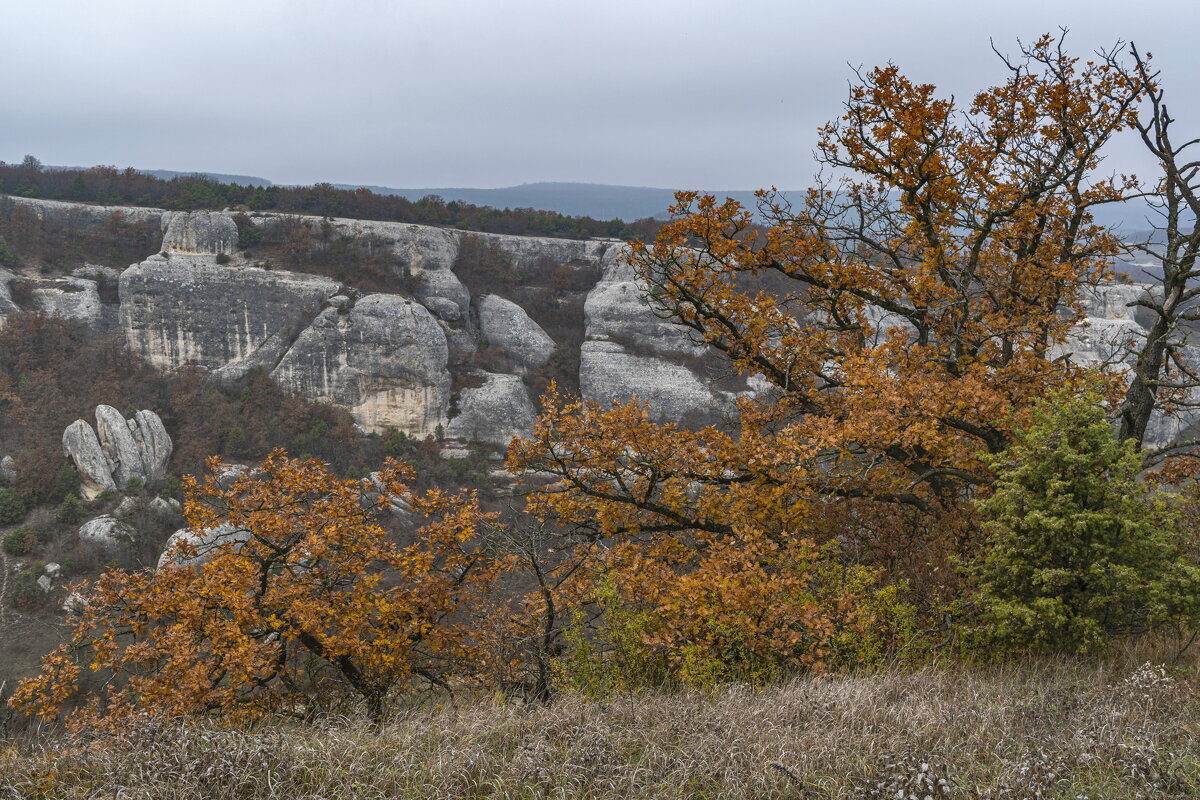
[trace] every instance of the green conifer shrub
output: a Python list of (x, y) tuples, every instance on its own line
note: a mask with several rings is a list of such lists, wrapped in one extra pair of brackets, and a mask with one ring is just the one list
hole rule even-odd
[(1155, 492), (1139, 479), (1143, 460), (1131, 441), (1116, 442), (1111, 425), (1105, 420), (1098, 392), (1072, 395), (1062, 391), (1035, 407), (1030, 425), (1016, 431), (1014, 444), (990, 461), (996, 477), (993, 493), (977, 503), (987, 537), (979, 557), (965, 569), (976, 591), (977, 632), (982, 642), (1006, 652), (1099, 651), (1117, 635), (1142, 633), (1168, 623), (1195, 621), (1200, 603), (1200, 568), (1187, 560), (1170, 495)]

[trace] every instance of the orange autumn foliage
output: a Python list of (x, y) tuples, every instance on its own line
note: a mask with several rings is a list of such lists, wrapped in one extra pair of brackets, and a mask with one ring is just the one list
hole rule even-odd
[[(944, 597), (963, 530), (962, 500), (992, 481), (984, 456), (1004, 450), (1030, 405), (1053, 391), (1099, 385), (1113, 398), (1121, 391), (1117, 375), (1073, 363), (1067, 335), (1082, 314), (1083, 293), (1109, 279), (1119, 240), (1091, 216), (1096, 205), (1121, 199), (1137, 187), (1135, 178), (1098, 176), (1101, 149), (1114, 135), (1132, 127), (1144, 88), (1109, 57), (1086, 63), (1065, 54), (1060, 41), (1046, 35), (1006, 64), (1008, 79), (979, 93), (964, 107), (888, 65), (859, 75), (840, 118), (821, 128), (817, 151), (827, 177), (794, 206), (772, 192), (761, 192), (758, 215), (735, 202), (683, 191), (654, 243), (634, 243), (630, 260), (660, 315), (687, 328), (695, 340), (725, 354), (739, 374), (760, 377), (767, 388), (737, 400), (737, 419), (731, 425), (694, 430), (660, 421), (637, 399), (606, 406), (549, 393), (532, 437), (511, 447), (508, 467), (542, 481), (527, 501), (530, 512), (584, 527), (611, 551), (638, 550), (609, 580), (642, 581), (642, 589), (627, 595), (663, 616), (691, 603), (687, 619), (724, 605), (747, 613), (769, 601), (755, 591), (786, 579), (789, 566), (762, 554), (764, 546), (785, 552), (807, 539), (842, 542), (842, 561), (855, 554), (871, 567), (896, 568), (889, 580), (936, 578), (935, 595)], [(829, 518), (850, 519), (866, 510), (910, 552), (888, 553), (869, 531), (838, 531)], [(821, 648), (787, 653), (786, 626), (767, 626), (760, 645), (819, 663)], [(886, 518), (888, 505), (925, 515), (931, 522), (898, 527)], [(694, 574), (705, 586), (739, 584), (701, 603)], [(806, 633), (808, 646), (820, 639), (816, 622)], [(671, 560), (678, 547), (691, 559)]]
[(810, 191), (797, 209), (770, 193), (761, 193), (766, 229), (739, 203), (681, 191), (671, 220), (651, 244), (636, 243), (630, 259), (661, 313), (689, 329), (696, 339), (725, 353), (742, 374), (762, 376), (771, 388), (757, 399), (740, 399), (736, 431), (690, 431), (656, 422), (628, 405), (607, 409), (551, 400), (533, 439), (512, 451), (513, 468), (547, 470), (563, 482), (534, 501), (539, 509), (576, 517), (595, 507), (598, 524), (610, 530), (656, 525), (684, 529), (723, 529), (748, 508), (777, 530), (816, 497), (869, 497), (923, 506), (989, 479), (979, 455), (1002, 450), (1011, 440), (1011, 424), (1031, 402), (1060, 387), (1077, 387), (1097, 379), (1064, 352), (1068, 332), (1081, 313), (1082, 292), (1108, 278), (1120, 242), (1090, 215), (1094, 205), (1122, 198), (1134, 180), (1097, 177), (1100, 150), (1112, 135), (1131, 126), (1142, 87), (1107, 61), (1080, 63), (1048, 35), (1029, 48), (1002, 84), (980, 92), (965, 110), (890, 66), (871, 70), (851, 92), (842, 118), (822, 128), (817, 154), (839, 176)]
[[(74, 724), (120, 724), (139, 714), (183, 715), (214, 711), (234, 718), (270, 713), (304, 714), (319, 697), (354, 698), (376, 719), (383, 713), (386, 697), (418, 680), (446, 687), (458, 668), (476, 669), (488, 659), (472, 642), (470, 617), (507, 563), (489, 557), (476, 542), (476, 527), (490, 516), (481, 512), (473, 495), (450, 495), (436, 490), (417, 497), (403, 483), (413, 478), (409, 468), (392, 463), (373, 481), (335, 479), (318, 460), (299, 461), (276, 449), (257, 469), (223, 486), (215, 477), (220, 462), (210, 459), (210, 474), (202, 483), (188, 477), (186, 515), (192, 530), (211, 530), (223, 525), (242, 534), (204, 543), (180, 543), (160, 570), (129, 573), (114, 568), (82, 592), (85, 599), (71, 641), (46, 656), (41, 675), (23, 682), (11, 700), (15, 708), (50, 719), (66, 711)], [(430, 519), (406, 546), (399, 546), (375, 518), (389, 502), (401, 502)], [(71, 705), (88, 670), (104, 677), (103, 685), (77, 706)]]

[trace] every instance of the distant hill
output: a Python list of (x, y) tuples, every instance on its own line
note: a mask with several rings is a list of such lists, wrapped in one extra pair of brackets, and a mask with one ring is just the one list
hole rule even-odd
[[(409, 189), (370, 185), (361, 187), (355, 185), (335, 184), (339, 188), (365, 188), (380, 194), (395, 194), (414, 201), (429, 195), (437, 195), (448, 201), (455, 201), (500, 208), (532, 208), (550, 210), (572, 216), (587, 216), (603, 220), (618, 219), (629, 221), (651, 217), (666, 218), (667, 210), (674, 201), (674, 189), (586, 183), (542, 182), (494, 189), (458, 188), (415, 188)], [(745, 204), (754, 205), (754, 192), (745, 190), (705, 190), (719, 197), (731, 197)], [(796, 196), (800, 192), (784, 192)]]

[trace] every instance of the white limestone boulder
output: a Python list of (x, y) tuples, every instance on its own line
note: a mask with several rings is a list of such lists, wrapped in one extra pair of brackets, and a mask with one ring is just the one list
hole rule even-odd
[(531, 435), (536, 417), (536, 412), (522, 379), (514, 375), (481, 372), (476, 374), (484, 380), (482, 386), (462, 389), (459, 394), (458, 413), (445, 428), (447, 437), (492, 444), (507, 448), (514, 437), (525, 437)]
[(516, 303), (497, 295), (484, 295), (478, 299), (478, 313), (480, 333), (489, 345), (500, 348), (520, 370), (536, 369), (544, 365), (555, 351), (555, 344), (552, 338)]

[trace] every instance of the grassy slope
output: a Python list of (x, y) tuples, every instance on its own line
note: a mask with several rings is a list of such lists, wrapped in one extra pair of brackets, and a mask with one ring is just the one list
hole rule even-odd
[(930, 670), (904, 674), (802, 680), (756, 692), (735, 686), (713, 694), (640, 695), (601, 703), (568, 697), (548, 707), (525, 708), (488, 702), (407, 713), (376, 732), (355, 721), (324, 727), (268, 725), (253, 731), (148, 725), (123, 742), (103, 741), (90, 748), (50, 736), (0, 748), (0, 797), (245, 798), (593, 798), (603, 800), (686, 798), (798, 798), (915, 797), (1078, 798), (1192, 797), (1200, 795), (1200, 702), (1187, 678), (1161, 680), (1154, 672), (1074, 663), (996, 671)]

